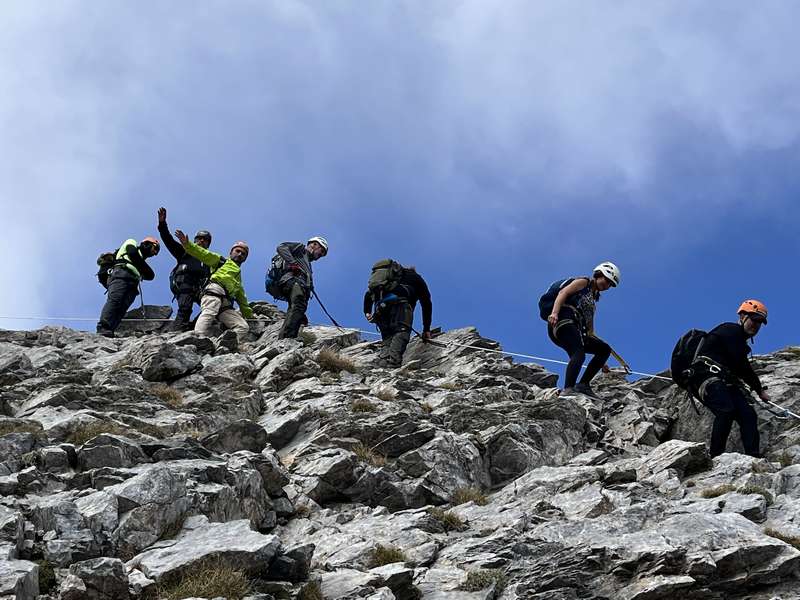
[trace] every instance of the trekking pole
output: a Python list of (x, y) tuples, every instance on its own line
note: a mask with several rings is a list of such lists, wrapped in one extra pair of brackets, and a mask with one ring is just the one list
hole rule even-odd
[(340, 331), (345, 331), (336, 321), (328, 311), (320, 299), (315, 290), (312, 289), (312, 294), (319, 304), (323, 311), (331, 321)]
[(784, 407), (777, 404), (771, 401), (765, 401), (769, 404), (781, 411), (782, 415), (784, 415), (784, 418), (787, 418), (786, 415), (793, 417), (798, 420), (800, 420), (800, 415), (793, 412)]
[(433, 341), (432, 339), (425, 339), (417, 330), (412, 327), (410, 329), (417, 337), (421, 339), (424, 344), (430, 344), (434, 346), (446, 349), (448, 347), (446, 343)]
[(612, 356), (618, 361), (628, 375), (633, 372), (630, 367), (624, 359), (612, 348), (610, 350)]

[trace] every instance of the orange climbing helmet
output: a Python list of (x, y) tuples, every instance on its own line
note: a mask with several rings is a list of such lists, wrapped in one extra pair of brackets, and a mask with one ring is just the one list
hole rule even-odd
[(155, 238), (151, 236), (147, 236), (141, 240), (140, 244), (147, 242), (151, 244), (154, 248), (154, 255), (158, 254), (160, 250), (160, 242)]
[(753, 299), (748, 299), (741, 304), (737, 312), (739, 315), (743, 314), (756, 314), (762, 316), (766, 325), (767, 321), (768, 311), (766, 306), (760, 301)]

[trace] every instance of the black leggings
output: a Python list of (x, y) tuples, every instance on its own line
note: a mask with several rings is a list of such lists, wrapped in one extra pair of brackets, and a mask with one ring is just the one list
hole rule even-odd
[(712, 428), (709, 453), (712, 458), (725, 452), (727, 440), (734, 422), (738, 423), (745, 454), (756, 457), (760, 456), (760, 443), (757, 418), (757, 414), (745, 395), (739, 387), (718, 380), (707, 383), (703, 395), (702, 402), (715, 416)]
[(566, 351), (569, 356), (569, 363), (566, 369), (564, 384), (564, 388), (572, 388), (576, 382), (587, 352), (594, 355), (580, 380), (581, 383), (589, 384), (592, 379), (607, 362), (611, 352), (610, 346), (601, 340), (589, 336), (583, 337), (576, 323), (559, 321), (556, 338), (552, 326), (548, 324), (548, 336), (554, 343)]

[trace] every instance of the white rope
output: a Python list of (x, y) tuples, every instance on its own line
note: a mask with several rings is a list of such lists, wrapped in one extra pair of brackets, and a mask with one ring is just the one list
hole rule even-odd
[[(523, 358), (535, 361), (543, 362), (562, 365), (568, 365), (568, 361), (553, 359), (520, 353), (496, 349), (491, 349), (478, 346), (450, 341), (451, 342), (443, 342), (447, 345), (512, 356)], [(96, 322), (97, 318), (79, 317), (40, 317), (24, 316), (20, 317), (0, 315), (0, 320), (23, 320), (46, 321), (75, 322)], [(174, 319), (139, 318), (137, 319), (123, 319), (123, 322), (169, 322)], [(630, 371), (630, 373), (642, 376), (672, 382), (671, 378), (658, 375), (635, 371)], [(356, 328), (346, 328), (363, 334), (376, 336), (381, 335), (376, 332), (363, 330)], [(258, 322), (261, 319), (248, 319), (248, 321)]]
[[(478, 346), (449, 341), (450, 342), (439, 342), (448, 345), (507, 355), (519, 357), (537, 361), (563, 365), (569, 365), (567, 361), (560, 360), (513, 352), (497, 349), (491, 349)], [(629, 373), (672, 382), (671, 378), (663, 376), (630, 370)], [(357, 329), (358, 332), (370, 335), (381, 335), (379, 333)]]

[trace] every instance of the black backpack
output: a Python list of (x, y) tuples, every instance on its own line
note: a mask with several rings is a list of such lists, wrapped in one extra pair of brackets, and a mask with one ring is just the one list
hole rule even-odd
[(375, 301), (382, 299), (388, 294), (393, 292), (400, 284), (404, 270), (403, 266), (399, 263), (391, 259), (384, 259), (374, 263), (368, 282), (368, 289)]
[(99, 282), (106, 290), (108, 287), (108, 281), (110, 274), (117, 262), (116, 257), (118, 249), (111, 252), (107, 252), (101, 253), (96, 262), (98, 267), (96, 275)]
[(688, 390), (692, 378), (695, 374), (693, 366), (698, 357), (707, 332), (696, 329), (691, 329), (682, 336), (678, 341), (672, 353), (670, 369), (672, 379), (681, 389)]
[(288, 300), (281, 291), (279, 284), (280, 280), (286, 272), (285, 262), (278, 253), (272, 259), (270, 267), (265, 276), (265, 291), (271, 295), (275, 299), (284, 301)]
[(552, 312), (556, 298), (561, 289), (573, 282), (576, 278), (569, 278), (553, 282), (544, 294), (540, 298), (538, 303), (540, 318), (547, 321), (549, 316)]

